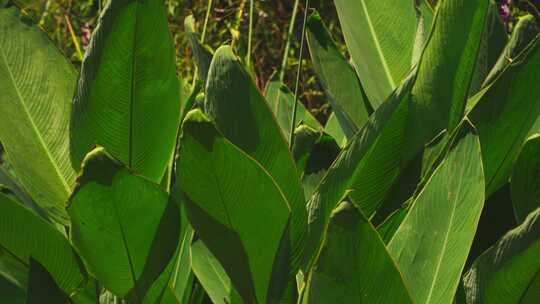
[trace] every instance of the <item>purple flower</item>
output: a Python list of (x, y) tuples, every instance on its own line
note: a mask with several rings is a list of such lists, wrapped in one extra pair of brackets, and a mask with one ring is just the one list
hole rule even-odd
[(512, 1), (510, 0), (502, 0), (499, 9), (499, 13), (501, 16), (504, 22), (508, 22), (508, 21), (510, 17), (510, 5)]

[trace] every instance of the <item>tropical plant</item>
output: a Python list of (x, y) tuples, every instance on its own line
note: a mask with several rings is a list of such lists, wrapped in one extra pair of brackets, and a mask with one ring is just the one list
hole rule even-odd
[[(334, 0), (351, 59), (345, 58), (318, 14), (304, 10), (301, 49), (305, 35), (313, 64), (334, 114), (324, 126), (298, 100), (298, 84), (292, 93), (283, 83), (282, 75), (268, 83), (263, 96), (254, 82), (250, 55), (240, 59), (229, 45), (212, 51), (198, 35), (194, 18), (187, 18), (184, 24), (197, 68), (190, 94), (182, 94), (175, 63), (175, 53), (162, 0), (115, 0), (107, 2), (86, 52), (79, 74), (39, 28), (29, 23), (15, 6), (0, 7), (0, 140), (3, 152), (0, 170), (0, 298), (11, 303), (432, 303), (534, 303), (540, 301), (540, 147), (539, 143), (540, 89), (535, 83), (540, 72), (540, 36), (531, 16), (520, 18), (508, 39), (495, 4), (487, 0), (440, 0), (435, 8), (426, 1)], [(485, 229), (486, 223), (501, 219), (513, 229), (507, 231)], [(508, 213), (497, 205), (509, 204), (513, 212)]]

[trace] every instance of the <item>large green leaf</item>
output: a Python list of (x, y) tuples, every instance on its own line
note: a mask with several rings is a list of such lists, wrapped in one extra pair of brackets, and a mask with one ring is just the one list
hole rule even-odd
[(71, 127), (72, 159), (74, 166), (79, 166), (84, 157), (96, 144), (104, 147), (115, 157), (139, 173), (158, 183), (163, 176), (173, 151), (179, 122), (180, 100), (179, 82), (176, 75), (175, 50), (169, 30), (163, 0), (117, 0), (108, 2), (93, 33), (82, 67), (77, 94), (74, 100)]
[(465, 276), (463, 280), (467, 304), (484, 303), (496, 304), (509, 303), (536, 303), (540, 296), (540, 208), (528, 216), (521, 225), (510, 231), (476, 260)]
[[(287, 144), (271, 111), (247, 72), (239, 60), (233, 53), (229, 46), (223, 46), (216, 51), (210, 69), (206, 91), (205, 111), (214, 121), (217, 127), (227, 139), (257, 161), (268, 173), (277, 184), (290, 205), (292, 211), (290, 229), (291, 249), (294, 257), (298, 257), (296, 253), (300, 248), (307, 220), (304, 194), (298, 176), (294, 160), (290, 152)], [(296, 259), (291, 266), (291, 276), (295, 275), (299, 265)]]
[(335, 113), (330, 114), (330, 115), (324, 128), (324, 132), (330, 135), (331, 135), (341, 148), (345, 147), (347, 143), (347, 139), (336, 117)]
[(415, 200), (410, 210), (388, 245), (388, 250), (395, 259), (404, 277), (405, 283), (409, 289), (415, 303), (452, 303), (474, 236), (484, 202), (484, 183), (480, 148), (480, 144), (477, 136), (471, 132), (465, 134), (433, 174), (421, 192)]
[[(266, 303), (272, 300), (270, 289), (273, 272), (286, 271), (275, 266), (282, 246), (282, 239), (286, 243), (286, 231), (289, 220), (290, 209), (286, 198), (276, 183), (262, 166), (220, 134), (206, 116), (196, 109), (189, 113), (184, 121), (177, 166), (178, 170), (176, 187), (184, 194), (189, 219), (200, 238), (225, 269), (236, 289), (246, 303)], [(220, 57), (218, 49), (215, 56)], [(246, 185), (258, 185), (252, 187)], [(294, 177), (298, 176), (293, 172)]]
[(308, 282), (302, 303), (413, 303), (397, 267), (377, 232), (369, 221), (358, 208), (348, 202), (343, 202), (333, 211), (329, 225), (325, 234), (325, 240), (315, 265), (309, 276)]
[(494, 192), (507, 181), (522, 144), (540, 113), (540, 86), (534, 85), (537, 79), (540, 68), (540, 35), (532, 44), (515, 59), (512, 63), (507, 65), (505, 69), (487, 88), (480, 92), (476, 103), (468, 115), (471, 120), (478, 130), (481, 143), (486, 184), (487, 196)]
[(155, 184), (142, 177), (135, 175), (106, 153), (103, 148), (97, 148), (87, 155), (82, 166), (82, 173), (69, 203), (68, 210), (72, 220), (71, 239), (91, 273), (109, 290), (122, 297), (127, 296), (137, 303), (141, 302), (147, 290), (158, 277), (168, 264), (178, 245), (180, 220), (177, 205), (168, 199), (168, 195)]
[(470, 1), (466, 0), (446, 0), (439, 3), (432, 32), (418, 65), (418, 74), (416, 83), (412, 91), (413, 99), (411, 109), (411, 116), (408, 122), (408, 129), (413, 131), (407, 139), (410, 151), (405, 153), (415, 154), (418, 148), (437, 135), (442, 129), (447, 128), (451, 131), (456, 127), (463, 117), (475, 66), (475, 60), (479, 49), (489, 5), (489, 0)]
[[(264, 94), (266, 100), (268, 104), (275, 116), (283, 135), (288, 142), (290, 134), (292, 116), (295, 100), (295, 96), (289, 89), (287, 86), (278, 80), (272, 80), (267, 83)], [(297, 124), (303, 122), (313, 128), (318, 130), (323, 128), (317, 120), (302, 103), (299, 99), (298, 101), (296, 119)]]
[(327, 29), (323, 23), (319, 15), (316, 13), (309, 18), (307, 36), (306, 36), (314, 67), (320, 82), (330, 102), (332, 109), (338, 120), (348, 139), (352, 138), (364, 124), (367, 120), (371, 107), (363, 95), (359, 80), (353, 68), (347, 61), (340, 52)]
[(30, 267), (30, 257), (38, 262), (48, 271), (58, 286), (67, 294), (73, 294), (83, 287), (86, 277), (79, 260), (66, 238), (59, 231), (32, 212), (3, 194), (0, 194), (0, 249), (13, 258), (26, 268)]
[(356, 70), (370, 102), (375, 109), (388, 97), (410, 70), (413, 54), (413, 49), (417, 28), (417, 22), (414, 1), (390, 0), (386, 1), (374, 0), (334, 0), (343, 33)]
[(511, 181), (511, 188), (512, 202), (518, 223), (521, 223), (527, 216), (531, 212), (540, 207), (540, 134), (537, 134), (526, 141), (514, 166)]
[(75, 172), (71, 166), (69, 158), (69, 117), (71, 110), (71, 99), (74, 93), (76, 84), (76, 73), (67, 59), (63, 57), (46, 35), (36, 26), (29, 25), (22, 21), (18, 9), (8, 8), (0, 10), (0, 106), (3, 114), (0, 120), (0, 139), (7, 154), (8, 159), (21, 183), (39, 205), (55, 219), (64, 223), (68, 222), (64, 207), (75, 181)]

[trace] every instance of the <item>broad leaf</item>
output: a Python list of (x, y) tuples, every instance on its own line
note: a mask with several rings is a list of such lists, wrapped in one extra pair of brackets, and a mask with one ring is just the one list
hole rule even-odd
[(325, 240), (315, 265), (309, 276), (308, 282), (302, 303), (413, 303), (397, 267), (377, 232), (369, 221), (358, 208), (348, 202), (343, 202), (333, 211), (329, 225), (325, 234)]
[(3, 194), (0, 194), (0, 248), (8, 255), (12, 257), (25, 267), (29, 268), (31, 258), (38, 262), (48, 271), (55, 282), (66, 294), (70, 294), (74, 293), (83, 286), (86, 276), (84, 272), (81, 268), (81, 264), (73, 249), (66, 238), (59, 231), (32, 212)]
[[(272, 299), (268, 297), (273, 271), (285, 271), (275, 266), (288, 223), (290, 210), (285, 196), (276, 183), (262, 166), (220, 134), (206, 116), (197, 110), (189, 113), (183, 124), (183, 131), (180, 141), (179, 159), (177, 165), (178, 171), (176, 187), (184, 194), (189, 220), (200, 238), (225, 269), (235, 287), (246, 303), (266, 303)], [(245, 187), (249, 184), (258, 185), (257, 187)], [(215, 56), (219, 58), (219, 49)], [(294, 177), (298, 176), (293, 172)]]
[(522, 144), (540, 113), (540, 86), (534, 85), (540, 69), (540, 51), (539, 38), (538, 38), (510, 64), (504, 70), (488, 87), (479, 93), (478, 100), (468, 115), (472, 122), (477, 128), (481, 142), (485, 177), (486, 181), (486, 192), (488, 196), (499, 188), (507, 181)]
[(333, 111), (348, 139), (352, 138), (365, 123), (367, 121), (371, 107), (364, 96), (357, 76), (353, 68), (347, 61), (340, 52), (327, 29), (323, 23), (319, 15), (316, 13), (309, 18), (307, 36), (306, 36), (314, 67), (320, 82), (328, 98)]
[(330, 115), (324, 128), (324, 132), (330, 135), (331, 135), (341, 148), (345, 147), (347, 143), (347, 139), (335, 115), (335, 113), (330, 114)]
[[(283, 135), (288, 142), (290, 134), (292, 115), (295, 101), (295, 97), (294, 95), (285, 84), (277, 80), (272, 80), (267, 83), (264, 94), (266, 100), (268, 104), (275, 116)], [(319, 130), (323, 128), (317, 120), (302, 103), (299, 99), (297, 104), (296, 123), (303, 122), (313, 128)]]
[(525, 219), (521, 225), (510, 231), (476, 260), (465, 276), (463, 280), (467, 304), (486, 303), (500, 304), (505, 303), (534, 303), (539, 299), (540, 283), (540, 209), (536, 209)]
[(72, 159), (74, 166), (79, 166), (84, 157), (96, 144), (104, 147), (115, 157), (137, 172), (157, 183), (161, 181), (173, 151), (179, 122), (180, 94), (179, 83), (176, 73), (175, 50), (169, 30), (163, 0), (117, 0), (108, 2), (93, 33), (82, 67), (77, 94), (74, 100), (71, 127)]
[(343, 33), (355, 67), (369, 101), (375, 109), (384, 101), (406, 76), (411, 67), (413, 52), (413, 47), (417, 29), (417, 20), (413, 1), (391, 0), (386, 1), (374, 0), (334, 0)]
[(47, 36), (36, 26), (29, 25), (22, 21), (19, 11), (14, 8), (0, 9), (0, 74), (0, 107), (3, 115), (0, 121), (0, 140), (7, 154), (8, 159), (21, 183), (33, 198), (51, 217), (63, 223), (69, 222), (64, 207), (75, 180), (75, 172), (71, 166), (69, 155), (69, 116), (71, 112), (71, 99), (74, 93), (76, 84), (76, 73), (68, 60), (64, 58)]
[(122, 297), (127, 296), (136, 302), (141, 302), (147, 290), (163, 271), (177, 248), (179, 236), (179, 214), (176, 204), (169, 201), (168, 195), (155, 184), (142, 177), (135, 175), (118, 162), (114, 160), (101, 148), (97, 148), (86, 156), (82, 166), (82, 173), (70, 201), (68, 211), (72, 219), (71, 239), (91, 273), (109, 290)]
[(477, 136), (468, 132), (456, 145), (439, 167), (434, 172), (422, 191), (415, 200), (410, 210), (388, 245), (388, 250), (395, 259), (404, 277), (405, 282), (415, 303), (452, 303), (469, 250), (473, 240), (484, 202), (484, 183), (479, 140)]
[[(295, 164), (287, 144), (271, 111), (247, 72), (229, 46), (223, 46), (216, 51), (210, 69), (206, 91), (206, 99), (205, 108), (206, 112), (213, 120), (218, 128), (228, 140), (258, 162), (268, 173), (279, 187), (291, 207), (290, 240), (293, 257), (298, 257), (296, 253), (300, 249), (303, 235), (306, 228), (306, 209), (304, 195), (297, 173)], [(294, 260), (291, 265), (291, 276), (295, 277), (300, 261)]]
[(513, 173), (511, 179), (511, 192), (515, 215), (518, 223), (521, 223), (527, 216), (531, 212), (540, 207), (540, 134), (537, 134), (526, 141), (513, 168)]

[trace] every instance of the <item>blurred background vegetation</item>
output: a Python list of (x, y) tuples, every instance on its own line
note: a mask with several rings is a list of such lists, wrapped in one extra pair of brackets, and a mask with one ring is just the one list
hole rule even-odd
[[(12, 0), (35, 22), (43, 28), (66, 56), (70, 58), (74, 65), (79, 66), (91, 33), (97, 24), (99, 13), (107, 0)], [(254, 9), (252, 58), (255, 80), (262, 91), (266, 83), (279, 70), (282, 63), (289, 25), (295, 0), (255, 0)], [(208, 20), (205, 41), (213, 50), (223, 44), (233, 44), (239, 56), (245, 55), (247, 42), (249, 21), (249, 0), (213, 0)], [(210, 0), (164, 0), (170, 23), (170, 28), (176, 43), (179, 77), (188, 85), (194, 74), (194, 64), (191, 58), (191, 53), (184, 30), (184, 19), (190, 15), (194, 16), (200, 32), (202, 28)], [(329, 109), (310, 64), (309, 55), (306, 50), (303, 59), (299, 98), (322, 123), (328, 117)], [(507, 28), (510, 32), (513, 23), (519, 15), (529, 12), (540, 20), (540, 0), (497, 0), (501, 13), (507, 22)], [(298, 52), (300, 48), (302, 15), (305, 1), (300, 1), (285, 72), (285, 82), (290, 88), (294, 87), (298, 65)], [(332, 0), (311, 0), (309, 8), (318, 10), (332, 33), (334, 38), (346, 53), (335, 8)], [(429, 0), (433, 5), (438, 0)]]

